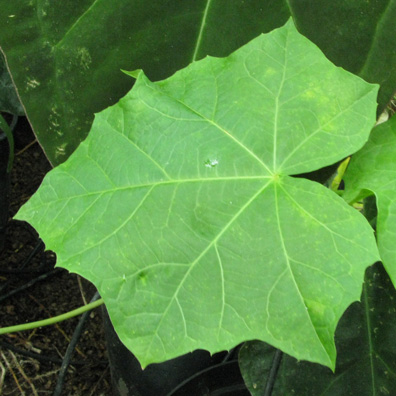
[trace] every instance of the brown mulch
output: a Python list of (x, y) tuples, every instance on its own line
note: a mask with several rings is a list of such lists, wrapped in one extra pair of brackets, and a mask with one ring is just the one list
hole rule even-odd
[[(10, 219), (7, 229), (7, 237), (5, 247), (0, 253), (0, 326), (2, 327), (44, 319), (58, 315), (79, 307), (92, 298), (96, 290), (89, 282), (63, 270), (58, 271), (28, 288), (13, 295), (7, 296), (33, 279), (52, 270), (56, 261), (53, 252), (37, 252), (32, 259), (28, 258), (39, 244), (38, 235), (28, 224)], [(64, 355), (79, 319), (77, 317), (52, 326), (0, 336), (0, 394), (5, 396), (18, 395), (49, 395), (53, 394)], [(110, 374), (107, 360), (100, 308), (91, 313), (86, 323), (66, 375), (62, 395), (91, 395), (96, 396), (111, 395)], [(20, 118), (14, 133), (16, 148), (16, 153), (11, 182), (10, 217), (14, 215), (21, 205), (28, 200), (40, 184), (42, 179), (51, 167), (37, 142), (25, 118)]]

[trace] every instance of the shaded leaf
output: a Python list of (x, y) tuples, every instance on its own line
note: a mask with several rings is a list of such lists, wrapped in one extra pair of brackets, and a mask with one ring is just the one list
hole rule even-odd
[[(391, 395), (396, 386), (396, 365), (395, 361), (396, 349), (393, 339), (396, 330), (395, 307), (396, 293), (389, 278), (379, 263), (367, 270), (362, 296), (361, 303), (354, 303), (345, 313), (339, 323), (336, 333), (336, 342), (338, 354), (335, 374), (320, 365), (304, 362), (299, 362), (289, 356), (284, 355), (274, 387), (273, 396), (303, 395), (308, 396), (354, 396)], [(264, 343), (254, 341), (245, 344), (240, 352), (239, 359), (241, 371), (246, 384), (253, 396), (261, 396), (265, 388), (267, 376), (275, 349)]]
[(120, 71), (142, 68), (150, 78), (156, 80), (167, 77), (177, 70), (206, 55), (225, 56), (261, 33), (282, 25), (291, 14), (302, 33), (319, 45), (328, 57), (336, 64), (363, 77), (368, 81), (381, 84), (380, 99), (380, 112), (389, 100), (396, 84), (396, 72), (393, 66), (396, 62), (394, 38), (396, 33), (396, 9), (394, 0), (339, 2), (302, 0), (274, 1), (251, 0), (247, 3), (242, 0), (199, 0), (178, 2), (159, 0), (146, 1), (128, 0), (62, 2), (45, 1), (37, 2), (0, 0), (2, 12), (0, 16), (0, 45), (6, 54), (14, 80), (34, 130), (53, 165), (63, 162), (86, 136), (93, 122), (93, 114), (118, 101), (133, 85)]
[[(248, 341), (242, 346), (239, 352), (239, 366), (246, 386), (252, 395), (253, 396), (261, 396), (265, 394), (267, 383), (275, 355), (276, 349), (272, 347), (264, 342), (255, 340), (257, 341)], [(280, 375), (276, 374), (275, 381), (279, 381)]]
[(375, 194), (378, 213), (376, 230), (380, 255), (385, 267), (395, 286), (396, 286), (396, 247), (395, 243), (396, 223), (396, 206), (395, 202), (396, 186), (396, 116), (388, 121), (375, 127), (372, 132), (369, 140), (362, 150), (355, 154), (353, 157), (345, 177), (346, 190), (344, 195), (345, 199), (352, 202), (364, 197)]
[(119, 103), (97, 115), (90, 135), (69, 160), (48, 174), (39, 191), (19, 213), (18, 218), (31, 222), (50, 249), (57, 253), (58, 264), (91, 280), (99, 289), (120, 339), (131, 349), (143, 365), (168, 359), (199, 348), (214, 352), (232, 347), (247, 339), (262, 339), (297, 357), (334, 367), (335, 357), (333, 334), (339, 318), (350, 303), (359, 298), (365, 268), (379, 258), (372, 231), (364, 218), (335, 194), (319, 184), (303, 179), (293, 179), (291, 174), (313, 170), (332, 163), (359, 149), (367, 139), (375, 118), (377, 88), (331, 64), (315, 45), (299, 34), (291, 22), (267, 35), (262, 35), (225, 59), (208, 58), (192, 64), (165, 81), (153, 83), (140, 71), (133, 89)]
[(9, 74), (6, 66), (4, 57), (0, 51), (0, 111), (7, 112), (11, 114), (20, 115), (24, 115), (24, 111), (20, 102), (13, 83)]
[(112, 0), (104, 2), (93, 0), (80, 0), (76, 2), (42, 1), (37, 3), (23, 0), (0, 0), (1, 9), (0, 18), (0, 46), (6, 54), (13, 77), (34, 130), (49, 159), (53, 165), (63, 162), (87, 135), (93, 120), (94, 114), (115, 103), (128, 92), (134, 82), (120, 71), (141, 68), (153, 79), (165, 78), (195, 59), (199, 59), (208, 54), (224, 57), (259, 34), (270, 30), (285, 23), (288, 17), (287, 7), (282, 2), (272, 1), (264, 8), (261, 0), (251, 0), (248, 8), (244, 1), (227, 1), (199, 0), (178, 2), (159, 0), (148, 1), (134, 0)]

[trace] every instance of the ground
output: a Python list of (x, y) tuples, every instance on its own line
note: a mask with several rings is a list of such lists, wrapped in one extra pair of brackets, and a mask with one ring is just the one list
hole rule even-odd
[[(51, 167), (33, 134), (26, 119), (21, 117), (14, 132), (16, 144), (16, 153), (11, 182), (10, 215), (5, 246), (0, 254), (0, 326), (2, 327), (44, 319), (58, 315), (79, 307), (91, 299), (95, 291), (94, 287), (86, 281), (61, 269), (52, 273), (56, 259), (53, 253), (40, 251), (29, 258), (39, 242), (38, 235), (28, 224), (12, 220), (12, 217), (23, 203), (27, 201), (40, 184), (42, 179)], [(52, 395), (54, 391), (65, 352), (79, 319), (78, 317), (52, 326), (0, 336), (0, 394), (6, 396), (15, 395)], [(110, 376), (101, 319), (101, 311), (99, 307), (90, 314), (72, 358), (72, 364), (68, 369), (63, 387), (62, 396), (71, 395), (98, 396), (111, 395)], [(23, 290), (17, 290), (40, 276), (44, 278)]]

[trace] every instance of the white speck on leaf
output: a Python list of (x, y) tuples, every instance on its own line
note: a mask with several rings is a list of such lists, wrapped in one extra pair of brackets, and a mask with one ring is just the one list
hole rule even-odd
[[(61, 158), (65, 156), (66, 154), (66, 148), (68, 144), (66, 143), (64, 143), (60, 145), (55, 149), (55, 157), (57, 158)], [(61, 134), (60, 136), (62, 136)]]
[(90, 65), (92, 62), (91, 56), (87, 48), (81, 47), (77, 49), (77, 56), (79, 60), (81, 67), (86, 70), (89, 69)]
[(212, 168), (218, 165), (219, 163), (220, 162), (216, 159), (208, 160), (210, 159), (206, 160), (204, 164), (206, 166), (204, 167)]
[(31, 88), (35, 88), (39, 86), (40, 85), (40, 81), (39, 83), (36, 79), (28, 79), (27, 84), (28, 87)]

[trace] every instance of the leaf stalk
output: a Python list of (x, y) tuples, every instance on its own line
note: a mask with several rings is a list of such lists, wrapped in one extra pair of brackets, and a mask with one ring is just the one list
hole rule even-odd
[(15, 332), (24, 331), (36, 328), (51, 325), (66, 320), (79, 315), (85, 312), (93, 309), (105, 303), (102, 298), (98, 300), (68, 312), (54, 317), (42, 320), (8, 327), (0, 328), (0, 335), (5, 334), (13, 333)]

